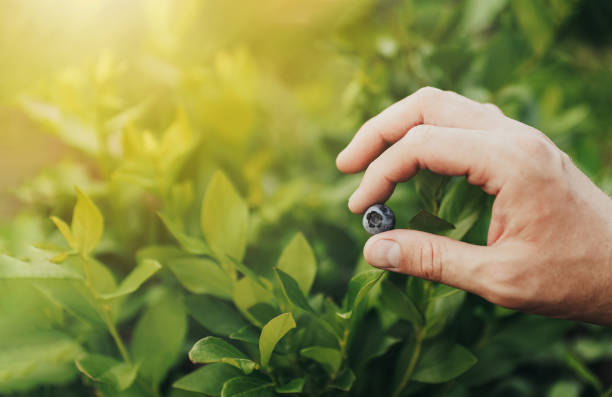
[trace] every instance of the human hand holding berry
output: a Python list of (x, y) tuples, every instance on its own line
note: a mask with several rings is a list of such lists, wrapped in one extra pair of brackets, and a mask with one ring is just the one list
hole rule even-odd
[(365, 259), (373, 266), (436, 281), (469, 291), (502, 306), (545, 315), (612, 325), (612, 200), (579, 171), (568, 156), (559, 149), (541, 131), (506, 117), (495, 105), (478, 103), (454, 93), (427, 87), (396, 103), (364, 124), (347, 147), (337, 158), (337, 166), (342, 172), (353, 173), (366, 170), (360, 185), (348, 202), (352, 212), (361, 213), (374, 203), (381, 203), (390, 197), (397, 183), (407, 181), (422, 168), (444, 175), (466, 175), (468, 182), (495, 196), (487, 246), (471, 245), (444, 237), (411, 230), (392, 230), (372, 236), (364, 248)]

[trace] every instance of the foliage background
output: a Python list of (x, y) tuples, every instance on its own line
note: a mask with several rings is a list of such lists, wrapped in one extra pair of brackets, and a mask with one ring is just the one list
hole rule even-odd
[[(280, 0), (253, 1), (68, 1), (2, 0), (0, 18), (0, 218), (0, 252), (23, 257), (32, 243), (60, 244), (61, 237), (47, 217), (53, 214), (69, 220), (77, 184), (101, 206), (107, 228), (97, 256), (108, 260), (115, 275), (128, 273), (138, 249), (155, 242), (173, 242), (155, 213), (179, 181), (192, 180), (193, 197), (199, 202), (215, 169), (222, 168), (246, 199), (252, 215), (247, 256), (255, 270), (266, 275), (291, 236), (301, 230), (313, 247), (319, 265), (314, 291), (325, 292), (339, 302), (359, 261), (364, 236), (359, 218), (349, 214), (345, 204), (359, 177), (341, 176), (334, 168), (334, 157), (364, 121), (397, 100), (426, 85), (453, 90), (479, 101), (497, 103), (506, 114), (545, 131), (606, 193), (612, 193), (612, 114), (609, 110), (612, 86), (612, 6), (606, 1), (519, 0), (463, 1), (372, 0), (288, 2)], [(470, 295), (456, 318), (456, 338), (471, 346), (480, 361), (464, 378), (438, 393), (505, 395), (599, 395), (612, 385), (612, 333), (607, 329), (503, 312)], [(0, 281), (0, 352), (42, 328), (56, 329), (43, 298), (16, 281)], [(69, 359), (59, 373), (42, 373), (41, 379), (6, 388), (36, 395), (77, 394), (85, 387)], [(390, 203), (404, 224), (421, 207), (412, 183), (399, 187)], [(188, 120), (192, 134), (158, 149), (143, 131), (159, 139), (178, 116)], [(138, 142), (145, 153), (129, 154), (122, 143), (127, 130), (145, 138)], [(203, 332), (191, 325), (183, 353)], [(477, 374), (489, 364), (499, 372), (479, 381)], [(466, 238), (482, 243), (482, 225)], [(187, 371), (180, 362), (169, 378)], [(185, 223), (185, 229), (194, 233), (198, 221)], [(503, 342), (487, 344), (482, 336)]]

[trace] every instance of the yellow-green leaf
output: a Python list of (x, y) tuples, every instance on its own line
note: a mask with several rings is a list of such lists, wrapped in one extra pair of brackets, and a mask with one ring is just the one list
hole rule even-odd
[(227, 274), (219, 265), (209, 258), (201, 257), (182, 256), (170, 259), (166, 263), (168, 267), (184, 287), (191, 292), (198, 294), (207, 294), (226, 299), (231, 299), (233, 291), (233, 282)]
[[(233, 294), (234, 302), (239, 309), (245, 314), (247, 314), (249, 308), (259, 303), (268, 303), (272, 301), (274, 297), (273, 293), (271, 291), (264, 288), (259, 284), (248, 277), (245, 277), (236, 282)], [(251, 320), (254, 320), (251, 315)], [(259, 325), (255, 320), (257, 326)]]
[(335, 374), (338, 370), (342, 362), (342, 355), (339, 350), (327, 347), (319, 346), (312, 346), (314, 347), (305, 348), (300, 351), (300, 355), (307, 358), (311, 359), (317, 362), (322, 365), (329, 374)]
[(75, 361), (77, 369), (92, 380), (104, 383), (109, 384), (119, 391), (127, 389), (135, 380), (137, 373), (138, 367), (126, 363), (120, 362), (111, 357), (97, 354), (88, 354)]
[(290, 313), (284, 313), (271, 320), (263, 327), (259, 342), (259, 346), (261, 365), (265, 368), (268, 364), (275, 347), (280, 340), (292, 329), (296, 327), (295, 321)]
[(72, 234), (77, 248), (82, 254), (87, 255), (95, 249), (101, 239), (103, 232), (103, 217), (99, 210), (90, 198), (77, 188), (77, 202), (73, 212), (72, 227)]
[(278, 261), (277, 267), (291, 276), (298, 284), (304, 294), (308, 295), (315, 278), (317, 268), (315, 257), (311, 247), (305, 238), (302, 233), (297, 233), (290, 242), (284, 249)]
[(206, 240), (213, 251), (218, 255), (227, 255), (239, 261), (243, 259), (246, 247), (248, 219), (248, 207), (224, 173), (217, 171), (212, 178), (202, 203), (201, 218), (201, 227)]
[(14, 391), (23, 389), (25, 384), (31, 388), (40, 384), (49, 385), (69, 381), (73, 376), (74, 360), (83, 354), (81, 347), (78, 342), (63, 334), (55, 331), (46, 331), (40, 330), (22, 336), (8, 344), (6, 340), (0, 352), (0, 395), (11, 395)]
[(49, 261), (39, 261), (35, 263), (27, 262), (5, 255), (0, 255), (0, 279), (74, 279), (79, 280), (83, 278), (80, 274), (73, 271), (67, 268), (53, 263)]
[(197, 363), (215, 363), (220, 362), (228, 364), (240, 369), (246, 374), (250, 374), (257, 365), (245, 354), (232, 345), (221, 338), (209, 336), (198, 341), (189, 352), (189, 357), (192, 362)]
[(104, 299), (112, 299), (127, 295), (137, 290), (141, 285), (158, 271), (161, 269), (161, 265), (157, 261), (150, 259), (145, 259), (137, 265), (137, 267), (125, 278), (114, 292), (103, 294), (100, 296)]
[(50, 218), (54, 223), (65, 239), (71, 248), (77, 249), (77, 245), (75, 239), (69, 226), (61, 219), (52, 215)]

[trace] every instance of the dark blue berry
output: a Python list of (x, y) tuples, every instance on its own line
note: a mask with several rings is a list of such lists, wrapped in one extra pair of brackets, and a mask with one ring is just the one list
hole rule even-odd
[(363, 217), (362, 224), (365, 230), (372, 235), (394, 229), (395, 225), (395, 216), (392, 210), (383, 204), (375, 204), (368, 208)]

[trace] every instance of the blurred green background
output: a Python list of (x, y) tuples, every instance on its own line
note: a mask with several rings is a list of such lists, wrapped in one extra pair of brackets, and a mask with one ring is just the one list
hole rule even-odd
[[(68, 143), (87, 145), (93, 131), (77, 131), (84, 123), (87, 127), (141, 104), (141, 110), (106, 130), (137, 120), (151, 129), (166, 125), (178, 106), (185, 108), (201, 131), (252, 154), (245, 146), (257, 147), (259, 168), (267, 168), (280, 153), (294, 147), (308, 147), (284, 166), (298, 169), (304, 161), (320, 165), (321, 179), (336, 176), (324, 157), (339, 150), (362, 121), (425, 84), (453, 90), (480, 101), (495, 102), (509, 115), (544, 130), (594, 179), (609, 190), (610, 136), (609, 88), (611, 84), (610, 5), (607, 1), (402, 1), (398, 0), (318, 1), (291, 4), (282, 0), (218, 2), (184, 0), (177, 4), (163, 1), (3, 1), (0, 31), (0, 116), (2, 145), (0, 151), (1, 218), (14, 216), (18, 203), (10, 192), (41, 169), (66, 157), (79, 157), (66, 143), (40, 133), (40, 124), (34, 124), (23, 101), (35, 98), (56, 106), (37, 118), (52, 124), (65, 114), (73, 120)], [(263, 147), (276, 148), (267, 160)]]
[[(338, 298), (359, 259), (364, 237), (359, 218), (348, 214), (345, 202), (360, 178), (338, 174), (333, 159), (363, 122), (392, 103), (426, 85), (453, 90), (478, 101), (495, 103), (508, 115), (542, 130), (573, 158), (577, 165), (610, 195), (612, 188), (612, 5), (611, 1), (566, 0), (470, 0), (466, 1), (384, 0), (236, 1), (104, 0), (78, 1), (0, 0), (0, 251), (20, 255), (25, 246), (46, 240), (53, 230), (47, 216), (70, 213), (76, 184), (106, 203), (108, 253), (125, 260), (147, 242), (166, 238), (154, 214), (158, 206), (155, 194), (172, 195), (169, 185), (187, 179), (195, 181), (193, 197), (200, 198), (214, 169), (224, 168), (246, 198), (256, 220), (251, 225), (249, 254), (262, 272), (294, 231), (302, 229), (315, 248), (320, 268), (316, 288)], [(492, 395), (594, 395), (612, 383), (612, 331), (584, 325), (563, 326), (541, 358), (527, 354), (533, 346), (516, 346), (518, 358), (496, 378), (466, 383), (466, 390), (485, 390)], [(401, 186), (391, 201), (403, 224), (420, 207), (412, 185)], [(161, 136), (178, 115), (189, 120), (193, 134), (181, 142), (164, 143)], [(530, 338), (528, 319), (508, 339)], [(558, 348), (571, 350), (570, 359), (546, 361)], [(135, 136), (140, 153), (127, 152), (125, 136)], [(19, 314), (0, 318), (1, 327), (9, 327)], [(556, 328), (552, 319), (537, 326)], [(168, 170), (162, 164), (169, 158), (173, 161)]]

